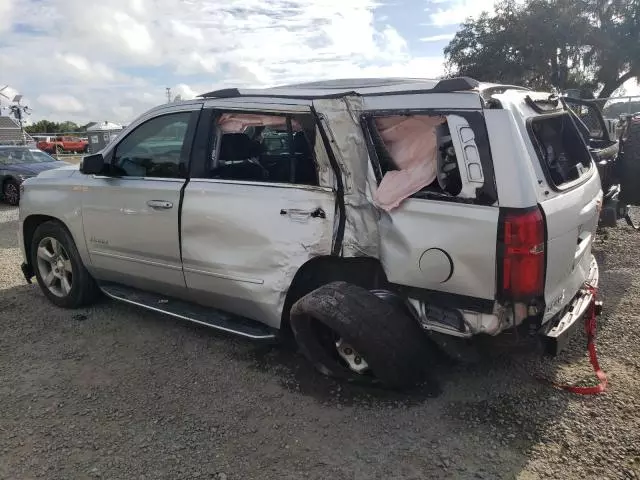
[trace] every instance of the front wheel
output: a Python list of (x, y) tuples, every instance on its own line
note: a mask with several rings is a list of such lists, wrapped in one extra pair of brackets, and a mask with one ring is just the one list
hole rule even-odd
[(54, 304), (63, 308), (76, 308), (93, 303), (99, 294), (99, 289), (96, 283), (84, 266), (70, 233), (58, 222), (51, 221), (41, 224), (35, 231), (31, 244), (31, 261), (39, 286), (47, 298)]
[(425, 379), (434, 355), (428, 339), (417, 322), (404, 311), (386, 302), (365, 289), (345, 282), (335, 282), (318, 288), (296, 302), (291, 311), (291, 327), (301, 353), (323, 374), (356, 383), (379, 384), (389, 388), (405, 388), (413, 386)]

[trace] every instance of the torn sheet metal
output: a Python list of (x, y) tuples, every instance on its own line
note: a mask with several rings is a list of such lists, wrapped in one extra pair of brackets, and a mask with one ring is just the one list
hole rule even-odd
[(371, 200), (368, 180), (368, 175), (371, 168), (365, 141), (358, 119), (358, 115), (362, 110), (361, 98), (354, 96), (339, 99), (326, 99), (314, 100), (314, 107), (325, 116), (331, 128), (327, 132), (330, 138), (339, 166), (343, 173), (345, 188), (344, 196), (346, 219), (342, 254), (347, 257), (366, 256), (379, 258), (379, 241), (378, 220), (380, 213)]
[(376, 127), (384, 144), (398, 170), (387, 171), (374, 195), (374, 200), (377, 205), (387, 211), (394, 209), (405, 199), (419, 191), (436, 180), (437, 174), (438, 143), (436, 128), (447, 120), (443, 116), (414, 115), (378, 117), (375, 120)]
[(324, 144), (318, 127), (316, 127), (314, 136), (315, 140), (314, 149), (315, 158), (318, 175), (319, 186), (331, 188), (335, 190), (336, 186), (336, 177), (330, 163), (328, 154)]

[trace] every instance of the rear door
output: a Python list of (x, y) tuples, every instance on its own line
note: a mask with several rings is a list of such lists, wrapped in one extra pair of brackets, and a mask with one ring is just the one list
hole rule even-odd
[[(189, 295), (192, 300), (278, 327), (285, 295), (298, 269), (311, 258), (331, 254), (336, 201), (333, 187), (318, 182), (317, 167), (323, 164), (322, 146), (308, 105), (235, 105), (222, 101), (209, 101), (209, 108), (205, 108), (196, 141), (190, 180), (185, 190), (181, 219), (182, 262)], [(232, 118), (237, 114), (234, 126), (223, 132), (219, 122), (222, 115)], [(274, 155), (273, 138), (284, 140), (283, 149), (292, 155)], [(303, 126), (294, 133), (295, 124)]]
[(517, 110), (517, 118), (540, 184), (538, 196), (546, 220), (547, 232), (547, 262), (545, 288), (546, 313), (545, 320), (549, 319), (563, 308), (573, 297), (587, 279), (592, 258), (592, 244), (595, 237), (602, 200), (601, 182), (594, 161), (575, 120), (559, 103), (555, 107), (546, 100), (541, 100), (539, 105), (537, 98), (548, 99), (549, 95), (531, 94), (528, 100), (525, 94), (512, 93), (518, 100), (511, 104), (513, 109)]
[[(394, 158), (393, 147), (386, 145), (378, 128), (386, 118), (397, 116), (440, 117), (446, 120), (438, 127), (436, 157), (438, 175), (432, 184), (425, 186), (382, 215), (380, 222), (381, 261), (391, 282), (433, 292), (442, 301), (452, 300), (455, 306), (491, 311), (495, 297), (496, 281), (496, 248), (499, 209), (493, 167), (481, 102), (477, 94), (456, 93), (452, 94), (417, 94), (364, 97), (362, 122), (367, 140), (372, 165), (379, 192), (382, 179), (398, 170), (399, 158)], [(420, 149), (425, 158), (435, 156)], [(408, 145), (406, 151), (417, 150)], [(425, 130), (424, 135), (432, 135)], [(401, 153), (402, 147), (395, 150)]]

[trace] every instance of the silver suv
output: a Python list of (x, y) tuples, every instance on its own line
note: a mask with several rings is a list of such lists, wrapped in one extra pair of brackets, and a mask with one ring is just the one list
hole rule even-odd
[(510, 86), (486, 85), (464, 77), (437, 81), (393, 78), (330, 81), (254, 90), (225, 89), (205, 94), (195, 100), (163, 105), (144, 113), (100, 153), (84, 157), (81, 165), (41, 173), (23, 183), (19, 226), (25, 278), (35, 277), (46, 297), (58, 307), (73, 308), (92, 303), (100, 292), (114, 299), (257, 340), (293, 337), (302, 353), (325, 374), (354, 381), (401, 387), (420, 381), (428, 372), (434, 348), (462, 340), (517, 331), (540, 336), (551, 352), (558, 352), (593, 300), (588, 284), (597, 285), (599, 270), (591, 251), (602, 200), (600, 181), (592, 157), (570, 111), (553, 95)]

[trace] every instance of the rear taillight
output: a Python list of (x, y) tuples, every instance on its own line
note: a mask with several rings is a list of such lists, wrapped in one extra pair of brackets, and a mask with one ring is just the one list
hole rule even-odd
[(545, 221), (540, 210), (536, 208), (531, 210), (506, 210), (501, 213), (501, 220), (499, 228), (499, 242), (500, 248), (498, 253), (499, 285), (499, 293), (502, 298), (512, 300), (530, 300), (544, 295), (545, 268), (546, 263), (545, 250)]

